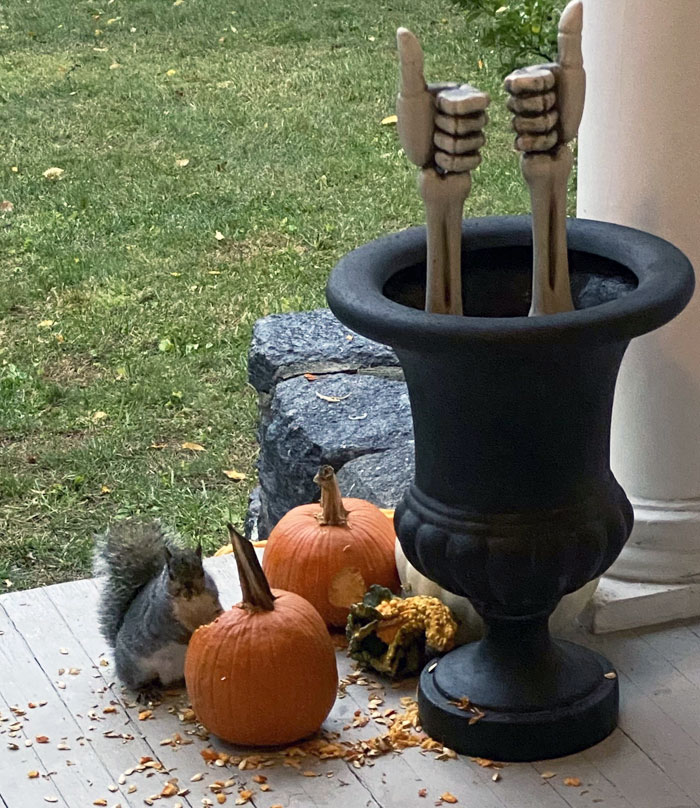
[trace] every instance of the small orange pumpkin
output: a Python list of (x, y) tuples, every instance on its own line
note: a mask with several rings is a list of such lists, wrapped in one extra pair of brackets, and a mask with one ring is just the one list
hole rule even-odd
[(331, 710), (336, 697), (338, 680), (335, 651), (327, 629), (317, 611), (304, 599), (293, 593), (270, 589), (252, 545), (228, 525), (244, 597), (241, 602), (212, 622), (197, 629), (190, 640), (185, 663), (185, 676), (192, 707), (204, 726), (223, 740), (246, 746), (274, 746), (292, 743), (317, 731)]
[(392, 524), (376, 506), (364, 500), (353, 498), (342, 498), (332, 466), (323, 466), (314, 479), (321, 486), (321, 503), (297, 506), (286, 514), (270, 533), (263, 557), (263, 568), (271, 585), (299, 594), (313, 604), (329, 626), (345, 627), (351, 604), (360, 601), (371, 584), (377, 584), (398, 592), (399, 583), (394, 554), (395, 533)]

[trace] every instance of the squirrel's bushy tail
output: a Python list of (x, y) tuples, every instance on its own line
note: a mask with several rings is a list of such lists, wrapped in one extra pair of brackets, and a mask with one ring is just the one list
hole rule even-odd
[(105, 576), (99, 604), (99, 619), (101, 631), (105, 639), (113, 646), (127, 610), (139, 591), (162, 571), (166, 559), (165, 548), (169, 541), (167, 532), (158, 520), (146, 522), (136, 519), (128, 519), (113, 524), (103, 533), (95, 537), (94, 571), (97, 576)]

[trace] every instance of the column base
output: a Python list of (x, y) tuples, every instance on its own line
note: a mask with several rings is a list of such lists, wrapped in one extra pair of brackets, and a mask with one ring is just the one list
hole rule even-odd
[(652, 583), (627, 581), (605, 576), (601, 579), (597, 590), (581, 620), (588, 625), (592, 632), (598, 634), (653, 625), (700, 616), (700, 583), (680, 584)]
[(647, 582), (655, 584), (700, 584), (700, 499), (676, 500), (653, 500), (630, 496), (634, 511), (634, 524), (632, 532), (620, 555), (608, 572), (609, 576), (631, 582)]

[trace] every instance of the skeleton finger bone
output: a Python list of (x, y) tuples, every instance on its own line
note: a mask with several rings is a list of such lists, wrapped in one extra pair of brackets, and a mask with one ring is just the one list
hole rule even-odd
[(545, 112), (555, 106), (556, 100), (556, 96), (555, 92), (551, 91), (543, 94), (516, 96), (509, 96), (506, 105), (509, 110), (516, 114), (537, 114)]
[(397, 43), (400, 67), (400, 94), (407, 98), (413, 95), (421, 95), (427, 88), (424, 77), (424, 59), (422, 49), (418, 40), (412, 32), (405, 28), (398, 28), (397, 33)]
[(583, 63), (581, 45), (581, 37), (583, 22), (583, 7), (580, 0), (573, 0), (566, 7), (560, 18), (558, 40), (558, 63), (560, 67), (557, 79), (557, 90), (561, 140), (567, 143), (576, 136), (583, 112), (586, 79)]
[(555, 147), (558, 141), (559, 136), (557, 130), (553, 130), (545, 134), (527, 134), (519, 135), (515, 141), (515, 147), (518, 151), (527, 152), (545, 152), (549, 151)]
[(506, 77), (504, 85), (507, 92), (512, 95), (535, 94), (545, 93), (553, 89), (556, 81), (555, 76), (556, 65), (539, 65), (518, 69)]
[(581, 38), (583, 26), (583, 5), (581, 0), (572, 0), (565, 8), (561, 15), (558, 27), (558, 64), (564, 68), (582, 68), (583, 62), (581, 43)]
[(514, 116), (512, 123), (513, 127), (518, 134), (545, 134), (551, 131), (555, 126), (559, 117), (558, 112), (554, 109), (544, 114), (536, 116)]
[(482, 156), (478, 153), (472, 153), (464, 155), (453, 155), (440, 151), (436, 151), (434, 158), (437, 166), (447, 173), (460, 173), (472, 171), (479, 166), (482, 161)]
[(456, 88), (441, 91), (436, 97), (437, 109), (444, 114), (455, 116), (462, 116), (480, 112), (486, 109), (490, 102), (490, 97), (486, 94), (467, 84), (463, 84)]
[(453, 116), (437, 114), (435, 118), (435, 124), (437, 128), (446, 133), (459, 136), (480, 131), (484, 128), (488, 121), (488, 116), (486, 112), (482, 112), (466, 116)]
[(398, 133), (401, 144), (408, 158), (418, 166), (424, 166), (431, 161), (433, 150), (432, 138), (434, 125), (434, 104), (433, 97), (427, 87), (423, 73), (423, 53), (417, 38), (408, 29), (399, 28), (397, 32), (397, 43), (400, 66), (400, 87), (397, 99)]
[(440, 92), (450, 89), (456, 89), (461, 85), (457, 82), (446, 81), (444, 82), (436, 82), (428, 83), (427, 88), (431, 95), (436, 96)]
[(434, 143), (437, 149), (448, 154), (456, 154), (460, 155), (476, 151), (484, 145), (485, 141), (485, 137), (482, 132), (472, 133), (468, 136), (462, 137), (455, 137), (436, 130), (434, 137)]

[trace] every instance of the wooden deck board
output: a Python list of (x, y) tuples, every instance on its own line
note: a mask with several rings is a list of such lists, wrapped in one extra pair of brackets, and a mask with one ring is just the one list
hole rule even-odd
[(618, 636), (597, 636), (593, 641), (598, 649), (609, 656), (615, 664), (620, 676), (621, 702), (620, 728), (644, 754), (648, 761), (646, 776), (648, 784), (664, 787), (665, 796), (651, 792), (641, 796), (643, 808), (690, 806), (700, 805), (700, 745), (687, 730), (693, 723), (700, 728), (700, 706), (697, 689), (687, 689), (688, 682), (643, 638), (644, 632), (621, 632)]
[[(72, 714), (59, 695), (57, 672), (43, 669), (20, 633), (14, 627), (8, 611), (9, 604), (0, 604), (0, 612), (5, 618), (5, 625), (10, 626), (0, 638), (0, 664), (3, 700), (9, 705), (26, 709), (27, 713), (22, 719), (22, 737), (32, 741), (40, 764), (37, 770), (42, 774), (55, 772), (50, 779), (56, 788), (52, 788), (41, 778), (30, 780), (26, 769), (17, 767), (13, 777), (26, 780), (26, 796), (38, 805), (48, 796), (60, 794), (64, 805), (90, 805), (97, 798), (109, 794), (106, 787), (112, 780), (89, 741), (77, 739), (86, 735), (79, 717)], [(27, 703), (38, 703), (45, 699), (48, 705), (30, 710)], [(38, 592), (27, 593), (25, 603), (38, 596)], [(45, 615), (46, 625), (53, 625), (52, 614)], [(61, 750), (58, 745), (65, 742), (71, 750)], [(50, 740), (41, 744), (37, 739), (45, 736)], [(5, 798), (5, 782), (0, 785), (1, 792)], [(4, 754), (16, 755), (5, 747)], [(121, 804), (129, 806), (129, 801), (125, 798)], [(14, 739), (21, 747), (24, 740)], [(11, 758), (10, 765), (14, 764), (15, 758)], [(27, 803), (17, 802), (18, 807)], [(85, 710), (91, 709), (86, 703)]]
[[(575, 756), (536, 764), (511, 764), (500, 770), (498, 783), (491, 780), (495, 769), (481, 768), (467, 758), (443, 761), (417, 749), (375, 759), (373, 765), (357, 769), (342, 761), (305, 761), (303, 766), (319, 776), (307, 777), (295, 769), (278, 766), (266, 771), (273, 790), (263, 794), (252, 780), (254, 772), (207, 766), (199, 754), (207, 744), (192, 734), (194, 725), (181, 723), (176, 709), (186, 703), (184, 694), (170, 696), (154, 710), (154, 718), (139, 722), (139, 709), (113, 678), (112, 656), (98, 633), (95, 608), (99, 584), (91, 580), (0, 596), (0, 719), (0, 760), (0, 808), (39, 808), (43, 805), (80, 808), (106, 798), (108, 808), (144, 806), (143, 798), (158, 794), (167, 779), (176, 776), (189, 795), (155, 801), (157, 808), (172, 808), (178, 800), (186, 808), (201, 808), (203, 799), (216, 800), (208, 786), (216, 780), (234, 779), (237, 787), (229, 788), (226, 805), (234, 805), (238, 787), (250, 787), (255, 793), (250, 805), (266, 808), (276, 804), (289, 808), (429, 808), (447, 790), (459, 799), (458, 805), (489, 808), (700, 808), (700, 622), (600, 637), (578, 634), (577, 639), (606, 653), (619, 671), (622, 694), (621, 727), (602, 743)], [(358, 709), (366, 713), (370, 689), (350, 685), (346, 697), (338, 700), (326, 726), (350, 740), (379, 735), (385, 728), (371, 721), (364, 727), (344, 731)], [(230, 558), (210, 562), (226, 606), (240, 597)], [(120, 774), (134, 767), (143, 755), (161, 761), (167, 771), (150, 774), (135, 772), (119, 782)], [(387, 707), (398, 707), (400, 696), (412, 694), (412, 683), (394, 689), (386, 683), (381, 692)], [(176, 733), (193, 743), (186, 745), (160, 745)], [(352, 669), (342, 652), (338, 657), (341, 677)], [(565, 776), (580, 778), (579, 788), (563, 785)], [(22, 726), (16, 737), (10, 738), (10, 726), (19, 721)], [(133, 739), (109, 738), (103, 734), (110, 730)], [(48, 705), (31, 709), (26, 704), (46, 699)], [(13, 716), (11, 707), (25, 708), (26, 716)], [(31, 780), (26, 774), (34, 768), (44, 776)], [(36, 743), (37, 735), (48, 735), (49, 744)], [(110, 704), (118, 708), (116, 713), (102, 713)], [(205, 775), (201, 781), (189, 782), (197, 772)], [(546, 771), (555, 772), (553, 779), (540, 777)], [(20, 745), (18, 750), (8, 749), (8, 741)], [(236, 751), (214, 741), (217, 749)], [(128, 794), (128, 785), (137, 785), (137, 791)], [(55, 795), (56, 803), (44, 802)]]

